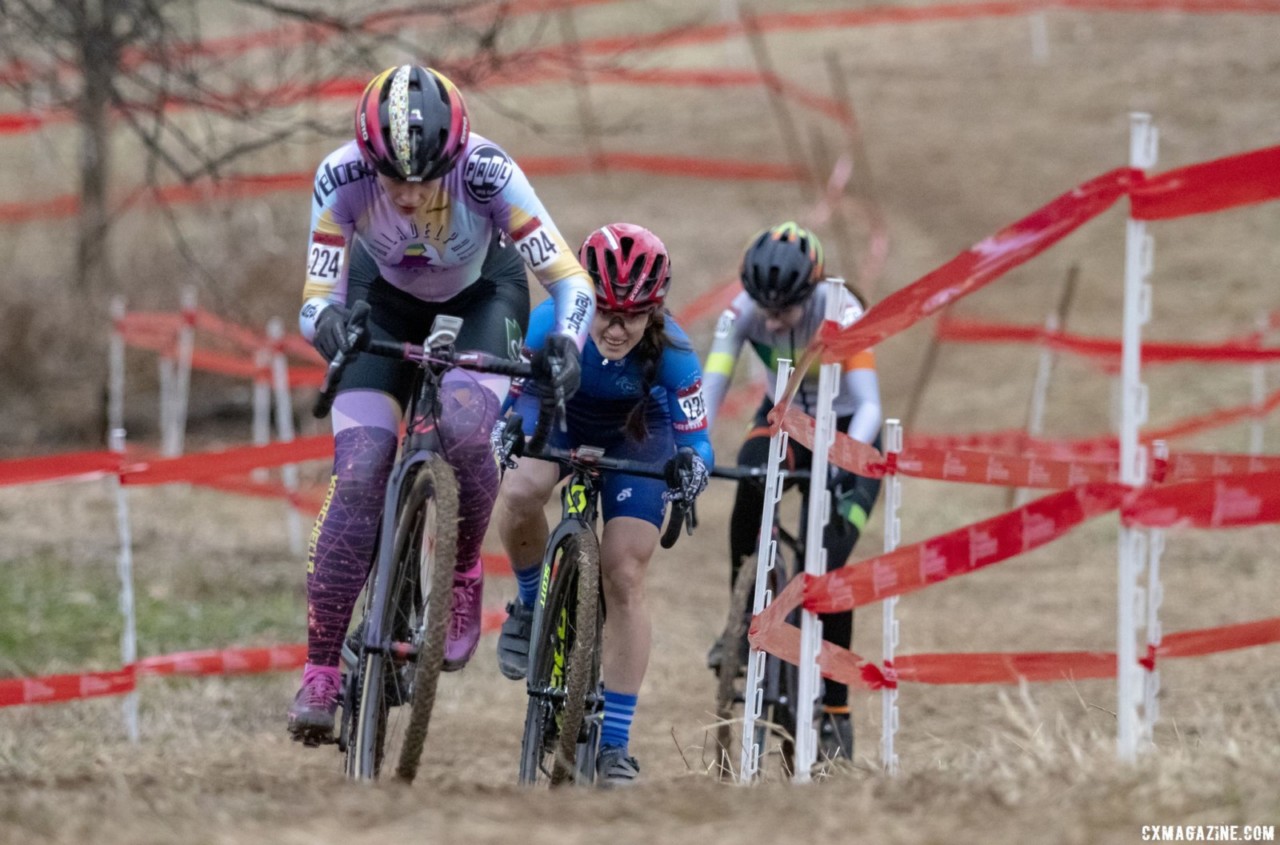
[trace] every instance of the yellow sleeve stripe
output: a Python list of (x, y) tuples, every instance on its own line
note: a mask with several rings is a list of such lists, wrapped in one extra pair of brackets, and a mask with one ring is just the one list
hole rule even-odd
[(315, 297), (324, 298), (328, 298), (333, 294), (334, 284), (323, 284), (309, 281), (304, 284), (302, 302)]
[(705, 373), (713, 373), (723, 375), (728, 377), (732, 376), (736, 360), (735, 356), (721, 352), (712, 352), (707, 359), (704, 368)]

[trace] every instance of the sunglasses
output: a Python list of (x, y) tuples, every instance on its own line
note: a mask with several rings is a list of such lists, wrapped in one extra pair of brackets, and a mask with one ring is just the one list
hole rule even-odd
[(640, 310), (630, 310), (626, 311), (597, 308), (595, 315), (609, 325), (616, 321), (628, 326), (635, 326), (647, 321), (654, 312), (653, 307)]

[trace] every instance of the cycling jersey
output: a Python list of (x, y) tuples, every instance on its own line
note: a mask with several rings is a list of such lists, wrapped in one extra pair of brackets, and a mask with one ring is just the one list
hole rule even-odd
[[(665, 328), (672, 341), (664, 350), (649, 397), (650, 412), (645, 416), (648, 421), (665, 420), (672, 430), (676, 447), (692, 446), (709, 468), (714, 464), (714, 455), (708, 433), (708, 415), (703, 396), (702, 375), (698, 359), (683, 329), (668, 315)], [(607, 361), (588, 335), (581, 357), (581, 384), (566, 409), (571, 421), (577, 421), (595, 431), (612, 433), (621, 430), (628, 415), (642, 396), (643, 382), (642, 366), (636, 359), (634, 351), (618, 361)], [(526, 344), (530, 351), (540, 350), (552, 328), (552, 303), (547, 301), (535, 308), (531, 315)], [(538, 395), (540, 385), (533, 383), (523, 386), (530, 395)], [(532, 422), (526, 413), (526, 426)]]
[[(379, 273), (389, 284), (425, 302), (444, 302), (476, 282), (495, 228), (513, 240), (525, 262), (550, 293), (555, 305), (555, 330), (584, 341), (594, 309), (594, 288), (517, 163), (495, 144), (472, 132), (460, 162), (442, 178), (425, 184), (434, 192), (412, 217), (401, 212), (383, 190), (373, 168), (365, 162), (354, 139), (332, 153), (319, 165), (314, 182), (310, 243), (304, 300), (318, 297), (345, 305), (347, 293), (348, 252), (357, 238), (377, 262)], [(302, 320), (306, 334), (317, 309), (304, 306)]]
[[(765, 389), (769, 401), (773, 402), (778, 360), (786, 358), (795, 363), (817, 333), (824, 319), (829, 285), (823, 284), (805, 301), (803, 315), (795, 328), (769, 331), (766, 325), (766, 314), (746, 292), (739, 294), (719, 318), (705, 368), (706, 394), (709, 417), (712, 423), (727, 391), (742, 344), (748, 341), (768, 370)], [(876, 438), (881, 422), (879, 390), (873, 352), (865, 349), (842, 362), (842, 381), (832, 408), (838, 417), (851, 417), (847, 433), (861, 442), (870, 443)], [(819, 364), (804, 375), (793, 405), (812, 416), (816, 410)], [(862, 316), (862, 306), (847, 289), (839, 288), (841, 325), (850, 325)]]

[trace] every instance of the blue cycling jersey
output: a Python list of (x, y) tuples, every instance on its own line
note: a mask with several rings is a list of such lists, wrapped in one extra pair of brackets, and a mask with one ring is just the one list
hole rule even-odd
[[(668, 314), (665, 328), (672, 343), (665, 348), (649, 398), (646, 420), (651, 432), (660, 419), (670, 424), (676, 447), (692, 447), (709, 468), (714, 464), (714, 454), (709, 437), (706, 406), (702, 391), (702, 373), (698, 358), (684, 330)], [(618, 361), (608, 361), (600, 352), (589, 335), (582, 350), (580, 387), (565, 409), (572, 421), (589, 426), (591, 430), (612, 433), (620, 431), (628, 415), (642, 396), (643, 384), (642, 366), (634, 351)], [(532, 311), (526, 338), (529, 353), (541, 349), (554, 326), (554, 303), (548, 299)], [(529, 385), (529, 392), (537, 394), (537, 385)]]

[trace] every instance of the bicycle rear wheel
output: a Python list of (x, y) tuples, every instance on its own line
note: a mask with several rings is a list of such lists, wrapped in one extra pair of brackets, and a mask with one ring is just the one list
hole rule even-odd
[(582, 783), (594, 780), (595, 744), (599, 731), (594, 719), (586, 721), (587, 710), (599, 707), (595, 698), (600, 676), (599, 643), (603, 609), (600, 604), (599, 548), (594, 534), (584, 531), (571, 536), (553, 550), (551, 584), (535, 642), (535, 659), (530, 668), (528, 687), (529, 694), (521, 754), (520, 783), (530, 785), (545, 781), (555, 786), (571, 780)]
[(380, 613), (383, 639), (376, 649), (364, 649), (362, 640), (355, 683), (355, 712), (351, 721), (352, 735), (347, 747), (347, 775), (370, 781), (380, 776), (386, 759), (397, 760), (397, 775), (410, 782), (416, 774), (435, 699), (452, 599), (452, 583), (457, 541), (457, 492), (454, 474), (441, 457), (433, 455), (420, 467), (401, 508), (394, 544), (394, 565), (386, 583), (375, 583), (368, 613)]

